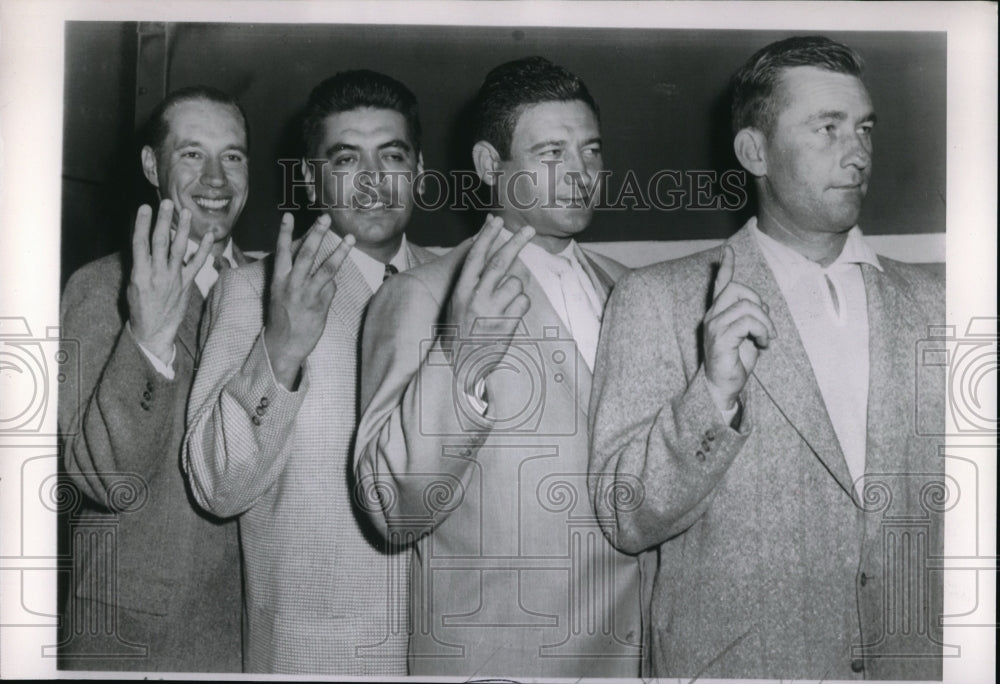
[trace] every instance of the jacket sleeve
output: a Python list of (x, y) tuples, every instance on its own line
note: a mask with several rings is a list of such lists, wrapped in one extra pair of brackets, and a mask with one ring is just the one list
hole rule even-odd
[[(597, 517), (609, 541), (624, 552), (634, 553), (654, 547), (688, 528), (703, 514), (714, 491), (752, 429), (752, 407), (746, 405), (746, 391), (740, 396), (744, 409), (738, 431), (727, 425), (711, 398), (696, 348), (695, 321), (688, 323), (692, 330), (678, 330), (670, 297), (700, 297), (696, 292), (673, 293), (667, 279), (637, 270), (619, 282), (608, 302), (599, 344), (591, 398), (589, 484)], [(686, 355), (681, 352), (684, 344), (691, 348)]]
[(188, 427), (182, 451), (182, 462), (195, 499), (206, 510), (222, 518), (242, 514), (273, 486), (282, 473), (292, 448), (290, 436), (301, 404), (309, 389), (307, 362), (300, 385), (295, 393), (285, 389), (274, 379), (264, 343), (262, 288), (256, 288), (246, 273), (259, 266), (225, 272), (213, 292), (204, 324), (209, 327), (188, 405)]
[(60, 390), (58, 412), (59, 433), (63, 436), (63, 464), (67, 476), (85, 496), (101, 507), (114, 510), (118, 503), (127, 504), (136, 487), (150, 487), (161, 473), (176, 472), (176, 442), (172, 439), (178, 406), (177, 394), (187, 392), (190, 380), (190, 372), (177, 372), (173, 380), (167, 380), (154, 369), (126, 327), (118, 308), (118, 296), (122, 284), (119, 268), (106, 261), (86, 267), (70, 278), (63, 295), (61, 310), (61, 349), (65, 355), (64, 368), (70, 369)]
[(371, 302), (365, 322), (362, 348), (361, 411), (355, 450), (355, 472), (361, 492), (361, 504), (383, 534), (410, 534), (416, 537), (442, 522), (461, 496), (470, 463), (489, 434), (489, 417), (473, 424), (460, 420), (455, 399), (458, 383), (434, 333), (443, 305), (422, 281), (404, 272), (385, 282)]

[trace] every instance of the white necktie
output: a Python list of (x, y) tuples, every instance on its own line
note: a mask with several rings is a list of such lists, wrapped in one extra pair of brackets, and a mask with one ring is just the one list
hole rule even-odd
[(579, 264), (562, 257), (557, 257), (557, 272), (563, 296), (568, 327), (580, 353), (592, 372), (593, 372), (600, 329), (600, 316), (584, 289), (581, 279), (588, 277)]

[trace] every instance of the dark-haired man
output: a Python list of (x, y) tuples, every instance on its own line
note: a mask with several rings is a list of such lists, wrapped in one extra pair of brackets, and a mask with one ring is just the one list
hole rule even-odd
[[(944, 319), (944, 284), (920, 268), (875, 255), (856, 225), (871, 173), (875, 116), (855, 51), (822, 37), (795, 37), (769, 45), (753, 55), (735, 76), (733, 110), (736, 155), (757, 186), (757, 215), (721, 248), (639, 270), (622, 280), (609, 303), (595, 374), (591, 464), (598, 518), (618, 547), (630, 552), (657, 548), (659, 557), (652, 604), (654, 675), (681, 678), (941, 679), (941, 577), (928, 566), (941, 555), (945, 493), (938, 440), (915, 433), (915, 414), (944, 416), (943, 383), (918, 370), (917, 342)], [(638, 503), (607, 496), (617, 484), (639, 478), (645, 487)]]
[(340, 72), (315, 87), (305, 108), (302, 133), (306, 148), (302, 166), (311, 199), (325, 209), (297, 248), (291, 244), (292, 218), (285, 214), (274, 257), (224, 278), (210, 305), (209, 328), (203, 359), (191, 395), (184, 459), (194, 496), (203, 507), (222, 518), (238, 517), (244, 566), (247, 623), (246, 670), (253, 672), (358, 675), (405, 675), (407, 552), (392, 554), (354, 513), (349, 463), (356, 425), (358, 346), (363, 314), (372, 295), (390, 275), (429, 260), (434, 255), (406, 241), (404, 233), (413, 205), (411, 182), (422, 167), (416, 98), (402, 83), (371, 70)]
[(640, 673), (642, 623), (638, 558), (617, 552), (602, 535), (587, 496), (587, 420), (591, 373), (604, 302), (624, 266), (579, 247), (574, 238), (588, 226), (603, 164), (597, 106), (583, 82), (569, 71), (536, 56), (499, 65), (487, 75), (476, 100), (477, 134), (472, 156), (480, 178), (497, 188), (500, 208), (477, 235), (440, 259), (395, 278), (374, 298), (365, 326), (362, 365), (362, 417), (358, 428), (356, 469), (373, 521), (391, 540), (417, 540), (411, 579), (410, 673), (424, 675), (534, 677), (637, 677)]
[(124, 253), (104, 257), (80, 269), (69, 279), (61, 302), (62, 335), (72, 342), (64, 348), (81, 371), (79, 388), (72, 373), (60, 397), (59, 425), (66, 438), (63, 455), (67, 475), (86, 497), (88, 505), (75, 520), (73, 584), (65, 616), (61, 666), (73, 669), (182, 671), (239, 671), (241, 667), (240, 569), (236, 525), (203, 514), (189, 500), (179, 462), (186, 403), (197, 359), (198, 333), (205, 298), (223, 268), (244, 265), (248, 260), (231, 240), (231, 232), (243, 208), (248, 193), (248, 154), (245, 116), (236, 100), (212, 88), (192, 87), (170, 93), (152, 114), (141, 153), (142, 170), (162, 200), (151, 235), (153, 211), (145, 205), (138, 209), (130, 259)]

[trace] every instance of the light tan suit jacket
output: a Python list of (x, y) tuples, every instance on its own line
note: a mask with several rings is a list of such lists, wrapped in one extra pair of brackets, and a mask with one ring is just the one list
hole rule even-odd
[[(373, 292), (349, 257), (336, 276), (337, 289), (322, 336), (305, 363), (299, 389), (289, 393), (274, 380), (263, 341), (264, 313), (273, 259), (225, 274), (210, 305), (208, 336), (189, 404), (189, 426), (183, 458), (195, 498), (207, 510), (221, 517), (238, 516), (243, 559), (247, 621), (246, 668), (249, 672), (405, 675), (407, 553), (391, 553), (353, 507), (350, 461), (357, 416), (357, 354), (364, 311)], [(433, 258), (433, 254), (411, 244), (408, 259), (414, 265)], [(334, 240), (328, 236), (315, 259), (318, 264), (335, 249)]]
[[(916, 415), (931, 416), (944, 427), (943, 378), (921, 361), (920, 345), (944, 318), (944, 284), (918, 267), (879, 257), (884, 270), (861, 264), (868, 302), (870, 371), (865, 482), (858, 497), (807, 356), (786, 303), (751, 233), (745, 228), (728, 240), (736, 253), (734, 280), (754, 289), (767, 304), (779, 336), (761, 353), (741, 396), (743, 415), (738, 431), (727, 426), (710, 398), (701, 364), (700, 322), (708, 306), (718, 249), (634, 271), (618, 285), (609, 303), (599, 348), (592, 402), (592, 487), (599, 518), (611, 540), (628, 552), (657, 548), (660, 560), (652, 601), (654, 675), (665, 677), (704, 677), (826, 679), (941, 679), (941, 574), (932, 567), (942, 551), (943, 512), (954, 495), (943, 476), (942, 439), (917, 429)], [(616, 486), (621, 496), (607, 495)]]
[[(587, 420), (591, 373), (540, 287), (519, 260), (511, 272), (521, 279), (533, 304), (499, 366), (485, 381), (489, 407), (484, 419), (466, 399), (463, 377), (481, 372), (481, 364), (493, 355), (494, 341), (487, 335), (468, 342), (476, 349), (456, 372), (443, 357), (435, 330), (470, 246), (469, 241), (438, 260), (394, 278), (373, 300), (366, 323), (363, 347), (362, 406), (356, 453), (356, 471), (375, 525), (399, 542), (417, 540), (411, 577), (411, 629), (409, 659), (411, 674), (475, 676), (638, 676), (640, 669), (642, 627), (638, 560), (613, 549), (600, 532), (586, 490)], [(580, 250), (577, 254), (603, 299), (625, 268), (615, 262)]]

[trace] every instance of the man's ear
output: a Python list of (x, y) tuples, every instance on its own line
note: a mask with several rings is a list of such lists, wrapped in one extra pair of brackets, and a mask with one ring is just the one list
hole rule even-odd
[(144, 175), (148, 182), (159, 190), (156, 153), (151, 146), (147, 145), (141, 149), (141, 163)]
[(486, 184), (492, 186), (497, 182), (497, 175), (500, 171), (499, 167), (501, 158), (495, 147), (487, 141), (479, 141), (474, 144), (472, 153), (475, 169), (481, 180)]
[(307, 194), (310, 205), (315, 204), (316, 200), (315, 178), (313, 172), (313, 167), (303, 157), (300, 161), (300, 169), (305, 181)]
[(747, 127), (738, 131), (734, 139), (734, 151), (739, 162), (750, 174), (756, 177), (767, 176), (767, 163), (765, 143), (765, 135), (759, 130), (752, 127)]

